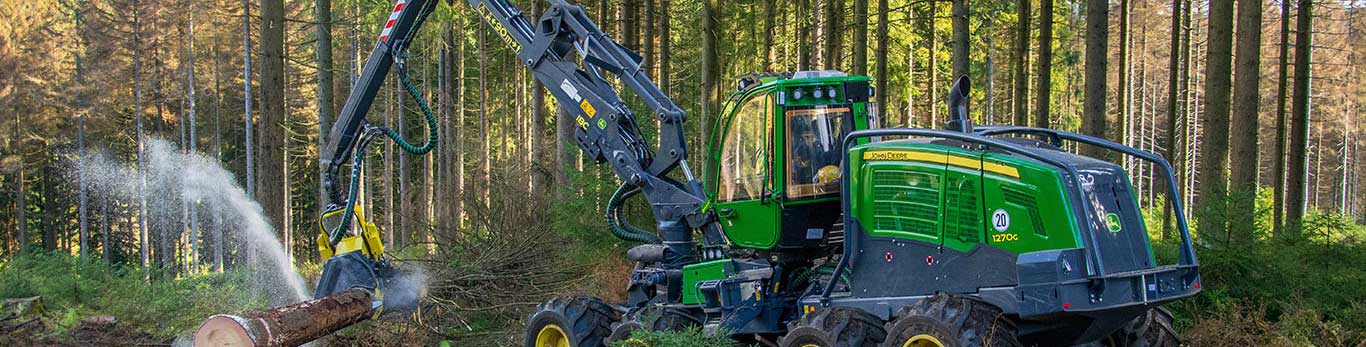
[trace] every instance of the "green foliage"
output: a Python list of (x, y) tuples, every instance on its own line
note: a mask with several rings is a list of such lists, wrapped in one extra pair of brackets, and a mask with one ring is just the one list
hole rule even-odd
[(55, 324), (54, 334), (62, 336), (84, 317), (96, 315), (112, 315), (122, 324), (162, 338), (172, 337), (193, 328), (208, 315), (225, 312), (238, 312), (266, 306), (265, 298), (248, 289), (252, 283), (250, 274), (242, 271), (204, 275), (173, 280), (144, 281), (140, 270), (133, 268), (106, 269), (102, 264), (82, 261), (66, 254), (33, 254), (15, 258), (0, 267), (0, 298), (41, 296), (48, 311), (42, 318)]
[(706, 333), (695, 327), (687, 330), (677, 331), (651, 331), (642, 329), (634, 331), (630, 339), (613, 343), (612, 347), (740, 347), (744, 345), (721, 334), (712, 334)]

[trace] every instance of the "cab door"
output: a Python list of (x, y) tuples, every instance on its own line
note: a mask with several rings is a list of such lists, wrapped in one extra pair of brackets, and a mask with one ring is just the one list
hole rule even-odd
[(731, 116), (722, 120), (720, 129), (724, 130), (718, 152), (713, 154), (716, 164), (713, 196), (717, 215), (728, 238), (737, 246), (759, 249), (768, 249), (774, 246), (777, 240), (777, 215), (779, 210), (772, 196), (772, 154), (773, 102), (771, 94), (759, 92), (742, 101)]

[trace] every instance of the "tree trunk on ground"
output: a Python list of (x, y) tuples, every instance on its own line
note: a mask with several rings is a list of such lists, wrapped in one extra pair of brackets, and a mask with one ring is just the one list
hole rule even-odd
[(1310, 106), (1311, 63), (1313, 6), (1313, 0), (1299, 0), (1296, 22), (1296, 33), (1293, 92), (1289, 145), (1286, 149), (1287, 157), (1286, 214), (1285, 219), (1286, 227), (1291, 233), (1298, 234), (1302, 231), (1302, 220), (1306, 211), (1307, 182), (1308, 162), (1306, 158), (1311, 111)]
[[(1170, 30), (1170, 48), (1171, 52), (1168, 67), (1167, 103), (1166, 108), (1167, 115), (1166, 128), (1167, 136), (1163, 156), (1177, 165), (1178, 143), (1179, 134), (1177, 126), (1180, 115), (1178, 106), (1179, 88), (1181, 81), (1179, 72), (1181, 65), (1181, 27), (1182, 0), (1172, 0), (1172, 14)], [(1162, 235), (1164, 239), (1172, 235), (1172, 212), (1171, 199), (1176, 199), (1180, 192), (1168, 191), (1167, 204), (1164, 204), (1163, 225)]]
[(1272, 235), (1280, 235), (1284, 226), (1286, 191), (1287, 106), (1289, 95), (1288, 81), (1290, 45), (1290, 0), (1280, 0), (1280, 34), (1278, 66), (1275, 130), (1275, 140), (1272, 160), (1273, 184), (1273, 218)]
[(371, 314), (372, 295), (368, 290), (356, 288), (322, 298), (257, 312), (252, 312), (241, 316), (215, 315), (205, 320), (194, 335), (195, 346), (297, 346), (312, 341), (369, 318)]
[(1239, 0), (1237, 9), (1238, 23), (1236, 61), (1234, 75), (1236, 79), (1232, 104), (1233, 108), (1230, 123), (1230, 157), (1238, 159), (1231, 162), (1228, 215), (1229, 231), (1232, 237), (1229, 242), (1244, 243), (1253, 241), (1255, 226), (1255, 200), (1258, 183), (1258, 140), (1260, 93), (1260, 64), (1262, 5), (1260, 0)]
[[(1083, 134), (1099, 138), (1106, 138), (1106, 85), (1108, 34), (1108, 0), (1088, 0), (1086, 4), (1085, 63), (1083, 114), (1081, 128)], [(1081, 146), (1079, 151), (1083, 155), (1104, 161), (1107, 150), (1093, 146)]]
[(267, 219), (274, 225), (279, 225), (285, 220), (284, 211), (285, 194), (282, 179), (286, 173), (283, 166), (283, 147), (285, 136), (283, 124), (286, 82), (284, 78), (284, 6), (282, 0), (261, 0), (261, 36), (261, 106), (260, 119), (257, 125), (261, 134), (259, 150), (260, 151), (261, 181), (257, 188), (256, 200), (260, 202)]
[(1226, 174), (1228, 165), (1231, 75), (1233, 14), (1233, 0), (1211, 0), (1207, 41), (1205, 80), (1205, 105), (1201, 125), (1204, 132), (1199, 145), (1200, 153), (1198, 171), (1199, 188), (1196, 212), (1204, 236), (1226, 236), (1228, 180)]
[(951, 0), (952, 7), (951, 12), (952, 16), (953, 44), (953, 60), (952, 64), (953, 72), (951, 79), (956, 79), (962, 76), (968, 75), (969, 71), (970, 57), (968, 53), (969, 45), (969, 11), (967, 0)]
[(1029, 122), (1028, 105), (1029, 86), (1028, 63), (1031, 31), (1030, 27), (1031, 17), (1030, 0), (1018, 0), (1016, 4), (1019, 8), (1015, 42), (1016, 50), (1013, 59), (1013, 74), (1014, 82), (1013, 87), (1014, 125), (1021, 126), (1027, 126)]
[(1050, 127), (1051, 67), (1053, 58), (1052, 53), (1053, 0), (1040, 0), (1039, 23), (1039, 51), (1036, 71), (1037, 77), (1035, 118), (1034, 127), (1046, 128)]

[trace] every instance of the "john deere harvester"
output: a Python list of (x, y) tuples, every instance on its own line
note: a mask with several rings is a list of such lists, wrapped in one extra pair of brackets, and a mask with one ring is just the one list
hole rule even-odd
[[(701, 329), (763, 344), (787, 346), (1176, 346), (1178, 342), (1162, 304), (1199, 293), (1202, 284), (1179, 198), (1169, 198), (1181, 238), (1177, 264), (1157, 264), (1128, 174), (1113, 162), (1072, 154), (1077, 146), (1094, 146), (1155, 165), (1175, 193), (1170, 165), (1158, 155), (1097, 138), (1050, 129), (1015, 127), (974, 127), (968, 115), (968, 82), (961, 78), (949, 94), (950, 120), (940, 129), (883, 129), (869, 78), (833, 71), (757, 74), (740, 78), (710, 132), (700, 179), (688, 166), (683, 111), (649, 79), (638, 56), (604, 35), (578, 5), (555, 0), (534, 23), (506, 0), (469, 0), (469, 5), (492, 26), (576, 123), (575, 141), (589, 159), (609, 164), (622, 183), (607, 205), (607, 227), (619, 238), (642, 244), (625, 253), (636, 264), (625, 287), (627, 302), (608, 303), (588, 296), (553, 298), (528, 316), (526, 347), (598, 347), (641, 330)], [(405, 46), (437, 0), (399, 0), (324, 149), (325, 184), (334, 203), (325, 218), (319, 247), (330, 257), (317, 296), (324, 297), (356, 288), (403, 294), (403, 288), (385, 289), (394, 271), (383, 261), (373, 226), (355, 218), (355, 179), (345, 195), (338, 188), (339, 169), (349, 162), (358, 173), (365, 142), (386, 134), (413, 154), (430, 148), (409, 145), (393, 132), (365, 122), (364, 116), (390, 66), (397, 64), (402, 81)], [(639, 130), (637, 114), (618, 95), (617, 86), (637, 94), (645, 115), (659, 122), (659, 137), (646, 140)], [(621, 214), (624, 202), (644, 196), (656, 221), (651, 229), (630, 225)], [(410, 294), (391, 304), (412, 305)]]

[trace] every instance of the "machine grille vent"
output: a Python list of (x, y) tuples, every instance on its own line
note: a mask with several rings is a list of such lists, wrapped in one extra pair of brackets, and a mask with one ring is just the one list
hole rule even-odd
[(1011, 204), (1026, 210), (1029, 216), (1034, 233), (1040, 236), (1047, 237), (1047, 232), (1043, 227), (1043, 223), (1040, 211), (1037, 203), (1033, 195), (1024, 192), (1016, 188), (1008, 187), (1002, 187), (1003, 196), (1006, 203)]
[(941, 187), (940, 176), (920, 172), (884, 169), (874, 171), (872, 179), (874, 224), (873, 229), (880, 230), (912, 233), (937, 238), (939, 218), (939, 196)]
[(948, 220), (955, 222), (959, 240), (965, 242), (974, 243), (980, 240), (979, 234), (983, 231), (980, 219), (980, 212), (977, 201), (979, 192), (976, 181), (970, 179), (964, 179), (959, 181), (957, 189), (951, 194), (955, 196), (946, 201), (946, 211)]

